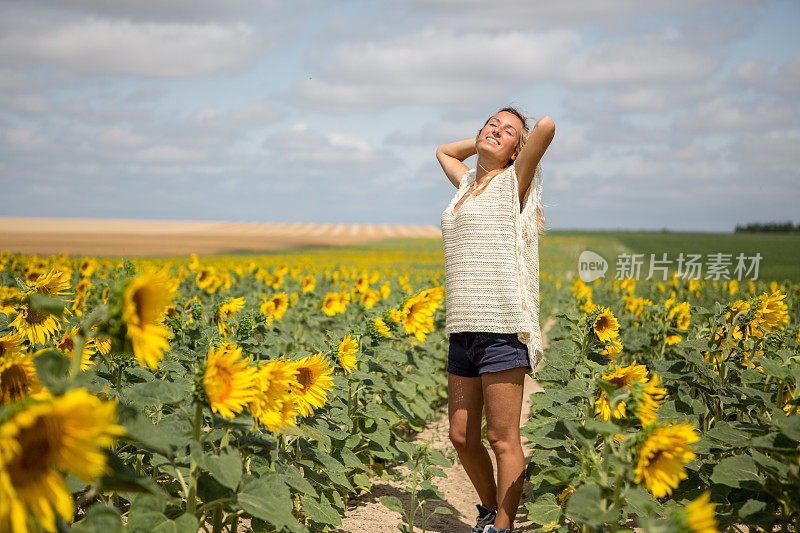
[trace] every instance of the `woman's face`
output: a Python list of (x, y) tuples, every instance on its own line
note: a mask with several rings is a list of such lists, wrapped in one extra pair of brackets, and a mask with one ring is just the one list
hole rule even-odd
[(496, 158), (504, 162), (516, 157), (515, 153), (523, 125), (521, 120), (513, 114), (505, 111), (502, 111), (491, 117), (484, 127), (480, 131), (476, 139), (476, 148), (478, 152), (487, 152)]

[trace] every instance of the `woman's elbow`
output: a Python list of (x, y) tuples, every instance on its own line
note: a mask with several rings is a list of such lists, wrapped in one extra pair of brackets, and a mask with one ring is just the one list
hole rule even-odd
[(546, 129), (553, 131), (555, 130), (555, 124), (551, 117), (549, 116), (545, 116), (537, 122), (537, 126), (540, 126)]

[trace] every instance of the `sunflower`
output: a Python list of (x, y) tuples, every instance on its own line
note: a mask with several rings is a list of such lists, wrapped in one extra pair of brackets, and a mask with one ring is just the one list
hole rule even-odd
[(325, 297), (322, 304), (322, 311), (328, 316), (333, 316), (339, 313), (344, 313), (346, 310), (346, 305), (349, 300), (349, 295), (344, 295), (340, 293), (332, 292), (328, 292)]
[(739, 285), (737, 280), (733, 279), (728, 282), (728, 291), (730, 295), (734, 295), (739, 289)]
[(380, 300), (381, 296), (380, 292), (369, 289), (359, 295), (359, 301), (364, 305), (366, 309), (370, 309)]
[(269, 431), (278, 432), (287, 424), (293, 425), (296, 411), (292, 390), (298, 372), (294, 364), (279, 360), (273, 360), (259, 367), (255, 377), (256, 396), (247, 405), (257, 425), (265, 425)]
[(199, 268), (195, 277), (197, 286), (210, 294), (212, 294), (217, 291), (222, 284), (223, 286), (223, 281), (214, 268), (209, 266)]
[(658, 498), (671, 494), (673, 489), (677, 487), (680, 480), (688, 478), (683, 465), (696, 457), (690, 444), (699, 440), (699, 436), (695, 432), (694, 425), (686, 422), (676, 425), (660, 427), (651, 432), (639, 449), (637, 463), (634, 471), (635, 475), (634, 482), (639, 483), (644, 482), (647, 489), (654, 497)]
[(302, 286), (301, 284), (302, 292), (304, 293), (315, 290), (316, 281), (316, 277), (312, 274), (307, 274), (302, 280)]
[(0, 338), (0, 359), (11, 356), (22, 351), (22, 346), (23, 339), (17, 335), (10, 333)]
[(12, 287), (0, 286), (0, 314), (10, 316), (16, 313), (18, 303), (24, 299), (24, 294)]
[(16, 318), (8, 325), (15, 330), (19, 336), (26, 337), (31, 344), (46, 344), (50, 339), (61, 331), (62, 323), (57, 317), (45, 311), (36, 309), (31, 309), (28, 303), (21, 303), (17, 308)]
[(626, 303), (625, 307), (627, 311), (637, 317), (641, 317), (644, 311), (644, 306), (652, 306), (653, 302), (649, 299), (636, 297), (632, 296), (625, 296), (624, 299)]
[[(111, 346), (111, 339), (107, 337), (102, 337), (94, 336), (87, 341), (87, 345), (89, 345), (94, 349), (101, 354), (106, 355), (110, 354)], [(96, 325), (89, 328), (95, 331), (97, 330), (97, 325)]]
[(340, 343), (337, 348), (337, 358), (341, 366), (346, 374), (350, 374), (357, 364), (356, 353), (358, 349), (358, 344), (356, 340), (352, 338), (349, 333)]
[(256, 395), (255, 377), (258, 369), (250, 366), (251, 358), (242, 358), (242, 349), (226, 342), (218, 348), (210, 347), (208, 354), (202, 380), (203, 387), (210, 407), (214, 411), (227, 418), (233, 419)]
[(635, 404), (635, 413), (644, 428), (656, 421), (657, 417), (657, 411), (665, 400), (666, 394), (666, 389), (660, 387), (660, 377), (654, 374), (650, 380), (642, 387), (638, 385), (632, 387), (632, 391), (634, 398), (632, 401), (632, 408)]
[(665, 345), (669, 346), (677, 343), (681, 342), (682, 338), (680, 335), (674, 334), (666, 336), (665, 341)]
[(616, 337), (611, 340), (599, 353), (610, 356), (612, 360), (616, 360), (616, 359), (621, 352), (623, 347), (620, 337)]
[(279, 321), (289, 307), (289, 300), (285, 292), (282, 292), (275, 295), (260, 306), (260, 311), (266, 315), (272, 316)]
[(684, 330), (688, 329), (691, 317), (690, 309), (690, 305), (687, 301), (671, 307), (668, 312), (667, 319), (675, 317), (674, 325), (677, 329)]
[[(622, 367), (615, 365), (610, 373), (602, 375), (602, 379), (613, 383), (617, 389), (624, 387), (630, 388), (632, 382), (645, 382), (648, 373), (647, 366), (638, 364), (634, 359), (633, 363), (626, 367)], [(596, 413), (599, 414), (604, 421), (608, 421), (610, 417), (610, 403), (604, 390), (601, 390), (600, 394), (596, 402)], [(614, 418), (621, 418), (625, 416), (626, 412), (625, 401), (620, 401), (615, 408)]]
[(771, 294), (764, 297), (758, 309), (757, 314), (759, 325), (766, 332), (770, 332), (776, 329), (783, 327), (783, 324), (789, 322), (788, 307), (783, 301), (786, 295), (779, 291), (776, 291)]
[(200, 262), (199, 258), (196, 253), (191, 253), (187, 261), (187, 268), (191, 271), (196, 271), (200, 269)]
[(628, 292), (628, 294), (632, 296), (635, 292), (636, 281), (634, 277), (630, 277), (623, 280), (619, 283), (620, 288)]
[(165, 309), (172, 301), (172, 294), (162, 274), (154, 272), (146, 272), (129, 281), (122, 294), (122, 317), (126, 325), (128, 338), (131, 342), (134, 354), (141, 365), (147, 364), (153, 371), (163, 356), (165, 351), (169, 349), (168, 337), (169, 333), (166, 328), (158, 324)]
[(590, 298), (592, 291), (591, 287), (587, 286), (580, 278), (576, 278), (576, 279), (571, 288), (571, 292), (575, 293), (575, 300), (579, 301), (585, 298)]
[(282, 285), (284, 276), (285, 274), (281, 272), (277, 271), (271, 275), (267, 275), (264, 280), (266, 284), (277, 290)]
[(445, 296), (445, 288), (442, 286), (435, 287), (429, 288), (420, 292), (421, 296), (430, 300), (435, 309), (439, 307)]
[[(61, 338), (56, 344), (57, 348), (69, 358), (72, 360), (74, 348), (74, 338), (78, 333), (80, 328), (77, 326), (73, 326), (69, 332), (64, 332)], [(84, 342), (81, 358), (81, 369), (85, 370), (95, 363), (90, 359), (94, 353), (91, 341)]]
[(86, 296), (93, 285), (89, 279), (83, 278), (76, 284), (75, 288), (75, 292), (77, 295)]
[(587, 315), (592, 313), (598, 306), (597, 304), (593, 303), (592, 298), (591, 300), (591, 295), (588, 295), (580, 306), (579, 305), (580, 309), (584, 311)]
[(719, 532), (718, 523), (715, 517), (715, 504), (710, 502), (710, 491), (706, 490), (698, 497), (687, 505), (685, 509), (686, 517), (686, 527), (693, 533), (715, 533)]
[(380, 291), (381, 295), (383, 299), (387, 299), (391, 292), (390, 283), (387, 281), (381, 286)]
[(94, 258), (84, 257), (79, 264), (79, 272), (83, 278), (90, 278), (97, 268), (97, 262)]
[(319, 352), (313, 356), (309, 356), (293, 363), (297, 372), (293, 386), (294, 398), (298, 413), (302, 416), (307, 416), (313, 413), (313, 409), (322, 407), (327, 402), (327, 392), (333, 388), (333, 380), (331, 376), (333, 368), (323, 355)]
[(368, 322), (367, 327), (367, 333), (373, 340), (377, 340), (383, 338), (387, 338), (391, 336), (391, 332), (389, 328), (383, 318), (379, 316)]
[(793, 382), (789, 382), (787, 390), (784, 391), (782, 399), (784, 405), (782, 408), (784, 412), (788, 415), (792, 414), (792, 410), (796, 413), (800, 414), (800, 402), (795, 406), (792, 401), (794, 393), (796, 388)]
[(425, 341), (426, 335), (434, 330), (433, 322), (434, 306), (436, 305), (435, 301), (428, 298), (423, 294), (419, 294), (415, 296), (408, 298), (401, 306), (399, 310), (399, 322), (402, 324), (406, 334), (413, 334), (421, 342)]
[(298, 410), (296, 401), (296, 397), (295, 399), (282, 402), (282, 406), (279, 412), (280, 418), (277, 426), (281, 429), (287, 427), (296, 427), (296, 418), (298, 414)]
[(33, 361), (34, 355), (30, 353), (26, 354), (18, 352), (13, 352), (0, 358), (0, 405), (7, 405), (28, 396), (37, 398), (41, 396), (43, 392), (46, 396), (46, 391), (37, 377)]
[(602, 309), (599, 315), (594, 320), (592, 324), (592, 328), (598, 339), (602, 342), (608, 342), (619, 336), (619, 323), (610, 310), (607, 307)]
[(32, 292), (37, 292), (44, 295), (54, 297), (65, 296), (71, 293), (71, 289), (70, 274), (66, 271), (53, 266), (47, 274), (40, 276), (35, 280), (31, 289)]
[(74, 389), (57, 398), (28, 406), (0, 425), (0, 530), (18, 532), (37, 531), (34, 519), (48, 532), (56, 531), (56, 513), (67, 522), (73, 521), (73, 501), (63, 475), (58, 470), (69, 473), (89, 484), (109, 471), (103, 449), (113, 445), (117, 437), (124, 435), (124, 428), (116, 424), (116, 406), (114, 402), (102, 401), (84, 389)]
[(229, 298), (217, 307), (216, 318), (216, 322), (221, 335), (228, 338), (232, 332), (231, 326), (225, 322), (225, 319), (235, 320), (235, 313), (243, 309), (245, 305), (245, 300), (243, 296), (239, 298)]

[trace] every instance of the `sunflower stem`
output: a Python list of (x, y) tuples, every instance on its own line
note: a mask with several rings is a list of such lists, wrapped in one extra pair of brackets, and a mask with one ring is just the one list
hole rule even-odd
[(221, 533), (222, 529), (222, 510), (221, 505), (215, 505), (213, 512), (213, 528), (212, 533)]
[[(190, 467), (190, 482), (187, 500), (187, 513), (194, 515), (196, 511), (196, 497), (197, 485), (199, 474), (199, 466), (192, 457)], [(199, 442), (200, 431), (203, 418), (203, 406), (201, 402), (196, 402), (195, 417), (193, 427), (193, 438), (194, 442)]]

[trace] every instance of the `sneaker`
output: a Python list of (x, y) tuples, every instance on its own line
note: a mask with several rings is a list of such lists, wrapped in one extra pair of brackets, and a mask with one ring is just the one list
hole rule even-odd
[(494, 526), (490, 524), (491, 525), (486, 525), (483, 531), (483, 533), (511, 533), (510, 529), (503, 528), (499, 529), (494, 528)]
[(495, 506), (490, 510), (481, 504), (476, 505), (479, 513), (476, 525), (472, 529), (472, 533), (483, 533), (486, 527), (494, 522), (497, 512), (497, 506)]

